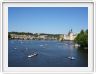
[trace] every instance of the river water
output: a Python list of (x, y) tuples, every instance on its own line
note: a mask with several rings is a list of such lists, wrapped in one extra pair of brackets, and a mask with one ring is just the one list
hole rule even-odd
[[(63, 42), (52, 40), (9, 40), (8, 45), (8, 67), (88, 67), (88, 52), (86, 52), (79, 48), (79, 49), (74, 47), (73, 44), (73, 42), (71, 41), (63, 41)], [(34, 53), (34, 52), (37, 53), (38, 53), (38, 55), (30, 58), (28, 56)], [(71, 57), (70, 56), (74, 57), (75, 59), (72, 60), (67, 57)]]

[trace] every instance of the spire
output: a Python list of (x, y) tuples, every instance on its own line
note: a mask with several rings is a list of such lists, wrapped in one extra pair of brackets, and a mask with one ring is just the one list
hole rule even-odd
[(69, 32), (72, 32), (72, 28), (71, 31)]

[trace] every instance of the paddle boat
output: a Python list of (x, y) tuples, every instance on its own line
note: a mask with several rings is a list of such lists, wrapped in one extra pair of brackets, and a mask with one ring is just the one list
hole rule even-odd
[(74, 57), (68, 57), (68, 59), (73, 60), (77, 59)]
[(28, 59), (29, 58), (39, 55), (36, 53), (32, 53), (34, 54), (28, 55)]

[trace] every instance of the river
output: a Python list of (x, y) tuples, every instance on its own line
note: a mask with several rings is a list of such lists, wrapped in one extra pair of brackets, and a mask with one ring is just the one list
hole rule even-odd
[[(86, 52), (81, 49), (76, 48), (73, 46), (73, 42), (71, 41), (64, 41), (62, 42), (54, 40), (9, 40), (8, 43), (8, 67), (88, 67), (88, 52)], [(31, 57), (27, 57), (33, 53), (35, 52), (39, 54), (38, 55), (30, 58)], [(74, 60), (67, 58), (71, 56), (75, 58), (76, 59), (72, 59)]]

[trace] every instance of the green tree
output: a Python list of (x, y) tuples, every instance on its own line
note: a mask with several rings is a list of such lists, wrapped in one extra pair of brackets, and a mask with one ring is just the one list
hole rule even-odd
[(11, 38), (11, 36), (12, 35), (8, 34), (8, 38)]
[(80, 44), (81, 47), (88, 47), (88, 30), (84, 31), (85, 30), (81, 30), (81, 31), (77, 36), (74, 41), (76, 41), (74, 42)]

